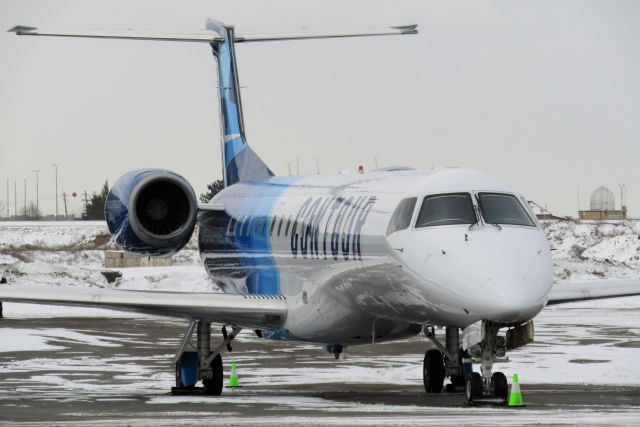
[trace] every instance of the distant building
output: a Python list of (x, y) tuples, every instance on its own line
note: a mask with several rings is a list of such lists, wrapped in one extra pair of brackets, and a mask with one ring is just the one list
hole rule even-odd
[(539, 220), (558, 220), (562, 218), (556, 216), (551, 213), (545, 208), (532, 201), (528, 201), (529, 206), (533, 212)]
[(604, 186), (601, 186), (592, 193), (590, 200), (590, 209), (578, 211), (580, 220), (622, 220), (627, 218), (627, 209), (625, 205), (619, 210), (615, 210), (615, 196), (613, 192)]

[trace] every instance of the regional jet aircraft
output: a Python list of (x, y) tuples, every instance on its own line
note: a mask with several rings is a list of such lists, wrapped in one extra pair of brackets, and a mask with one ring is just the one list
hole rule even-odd
[[(505, 352), (533, 341), (533, 318), (548, 304), (640, 294), (640, 280), (576, 283), (554, 286), (550, 248), (541, 227), (522, 195), (514, 187), (486, 172), (453, 168), (432, 171), (392, 168), (361, 174), (333, 174), (303, 177), (278, 177), (246, 143), (235, 53), (236, 43), (303, 39), (417, 34), (416, 25), (399, 26), (375, 33), (353, 33), (237, 36), (234, 27), (209, 19), (204, 33), (184, 34), (46, 31), (21, 25), (12, 29), (17, 35), (79, 37), (190, 42), (209, 44), (217, 61), (222, 138), (223, 174), (226, 188), (205, 205), (199, 205), (191, 185), (176, 172), (158, 169), (135, 170), (121, 177), (112, 188), (105, 206), (106, 220), (113, 239), (123, 250), (149, 256), (169, 256), (184, 247), (198, 224), (198, 243), (204, 269), (224, 293), (189, 293), (92, 289), (29, 289), (0, 286), (0, 300), (27, 303), (99, 307), (189, 319), (189, 324), (175, 358), (177, 388), (191, 387), (200, 381), (207, 394), (219, 395), (223, 387), (222, 352), (231, 350), (230, 343), (242, 328), (252, 329), (262, 339), (319, 343), (338, 358), (345, 346), (404, 339), (422, 333), (436, 346), (425, 353), (423, 373), (426, 393), (465, 392), (470, 402), (486, 399), (506, 403), (508, 385), (504, 373), (491, 371), (493, 363), (505, 360)], [(212, 344), (211, 323), (221, 326), (219, 338)], [(195, 330), (197, 352), (186, 351)], [(444, 339), (435, 335), (435, 327), (445, 327)]]

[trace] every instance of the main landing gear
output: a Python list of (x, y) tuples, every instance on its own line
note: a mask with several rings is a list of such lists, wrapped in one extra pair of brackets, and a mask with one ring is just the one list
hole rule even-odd
[[(209, 395), (220, 395), (223, 388), (223, 367), (221, 353), (225, 349), (230, 352), (232, 351), (230, 343), (242, 329), (234, 326), (231, 333), (227, 333), (226, 327), (222, 328), (223, 342), (214, 349), (211, 349), (211, 323), (204, 321), (191, 321), (184, 335), (179, 349), (174, 359), (176, 370), (176, 387), (171, 388), (172, 394), (203, 393)], [(197, 332), (195, 349), (191, 342), (191, 338), (195, 329)], [(202, 382), (202, 388), (195, 387), (198, 381)], [(189, 346), (196, 351), (186, 351)]]
[[(425, 327), (425, 335), (437, 348), (426, 351), (423, 368), (423, 374), (424, 386), (427, 393), (440, 393), (444, 391), (448, 393), (465, 392), (468, 404), (483, 403), (506, 405), (508, 397), (508, 385), (506, 377), (502, 372), (492, 373), (492, 365), (496, 362), (505, 362), (506, 344), (504, 337), (498, 335), (500, 326), (491, 322), (482, 322), (481, 340), (473, 345), (467, 350), (462, 349), (460, 343), (460, 328), (450, 327), (446, 328), (445, 346), (436, 338), (433, 326)], [(481, 373), (473, 372), (472, 363), (481, 363)], [(445, 378), (450, 378), (450, 383), (444, 386)]]

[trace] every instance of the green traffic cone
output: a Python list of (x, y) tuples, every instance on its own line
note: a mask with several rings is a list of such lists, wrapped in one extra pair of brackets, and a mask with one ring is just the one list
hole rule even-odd
[(236, 362), (234, 361), (233, 360), (231, 370), (231, 374), (229, 380), (228, 387), (240, 387), (239, 382), (236, 370)]
[(514, 373), (512, 383), (511, 392), (509, 397), (508, 406), (515, 407), (524, 406), (524, 405), (520, 388), (519, 383), (518, 375)]

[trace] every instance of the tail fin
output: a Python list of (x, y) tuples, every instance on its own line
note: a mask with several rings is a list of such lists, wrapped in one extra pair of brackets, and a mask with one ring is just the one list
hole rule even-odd
[[(245, 136), (235, 54), (235, 43), (316, 39), (417, 34), (417, 25), (396, 26), (373, 32), (351, 32), (283, 34), (255, 34), (236, 36), (233, 27), (208, 18), (206, 22), (206, 32), (184, 33), (175, 33), (140, 31), (76, 31), (40, 29), (36, 27), (18, 25), (9, 30), (17, 35), (71, 37), (182, 42), (209, 43), (218, 62), (219, 97), (220, 101), (223, 165), (223, 178), (226, 186), (245, 180), (261, 180), (273, 176), (273, 173), (247, 144)], [(214, 37), (210, 31), (217, 33), (219, 37)]]
[(240, 92), (235, 54), (235, 38), (233, 26), (225, 25), (209, 18), (206, 22), (206, 29), (216, 32), (224, 40), (211, 42), (213, 53), (217, 60), (218, 64), (219, 98), (220, 102), (223, 161), (223, 174), (225, 186), (232, 185), (239, 181), (264, 179), (274, 175), (273, 173), (251, 148), (247, 144), (245, 135)]

